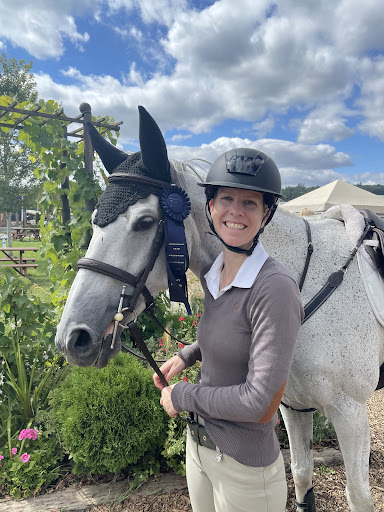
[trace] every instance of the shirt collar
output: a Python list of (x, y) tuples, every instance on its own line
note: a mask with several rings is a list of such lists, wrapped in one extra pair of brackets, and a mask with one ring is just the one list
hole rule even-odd
[(222, 295), (226, 291), (233, 287), (244, 288), (250, 288), (253, 284), (268, 256), (261, 242), (259, 241), (251, 255), (247, 257), (241, 266), (232, 282), (226, 287), (219, 291), (220, 274), (224, 260), (222, 251), (212, 265), (210, 269), (205, 275), (207, 286), (213, 298), (216, 299)]

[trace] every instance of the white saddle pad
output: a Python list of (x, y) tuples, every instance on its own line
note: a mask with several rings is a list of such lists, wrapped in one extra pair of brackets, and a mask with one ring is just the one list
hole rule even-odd
[[(358, 264), (364, 287), (370, 304), (378, 322), (384, 327), (384, 280), (372, 263), (371, 259), (366, 251), (363, 243), (359, 248), (357, 255)], [(343, 221), (346, 229), (346, 233), (354, 244), (359, 240), (365, 227), (364, 218), (357, 209), (350, 205), (343, 204), (332, 207), (322, 215), (326, 218), (331, 218)]]
[(384, 327), (384, 280), (376, 269), (371, 266), (365, 257), (361, 255), (360, 251), (357, 253), (359, 269), (361, 274), (364, 287), (366, 291), (369, 302), (379, 323)]

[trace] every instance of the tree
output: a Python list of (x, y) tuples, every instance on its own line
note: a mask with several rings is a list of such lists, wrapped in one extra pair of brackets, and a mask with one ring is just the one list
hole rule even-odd
[[(3, 127), (0, 131), (0, 211), (13, 213), (23, 208), (36, 208), (37, 198), (40, 193), (39, 181), (34, 177), (34, 170), (36, 166), (29, 158), (30, 151), (18, 138), (18, 130)], [(0, 56), (0, 96), (6, 95), (12, 101), (29, 104), (37, 101), (38, 95), (34, 78), (30, 71), (33, 63), (22, 60), (8, 59), (4, 52)], [(2, 119), (6, 121), (6, 116)]]

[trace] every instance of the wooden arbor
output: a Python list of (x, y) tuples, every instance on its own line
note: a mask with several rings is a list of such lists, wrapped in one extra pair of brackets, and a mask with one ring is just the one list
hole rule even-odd
[[(64, 137), (74, 137), (84, 140), (84, 167), (89, 176), (93, 177), (93, 147), (87, 131), (83, 129), (86, 122), (90, 122), (96, 127), (108, 129), (116, 132), (120, 130), (121, 121), (115, 123), (111, 125), (103, 122), (105, 118), (100, 119), (96, 121), (92, 121), (91, 106), (87, 103), (82, 103), (79, 108), (81, 113), (77, 116), (73, 118), (63, 114), (63, 108), (52, 114), (40, 112), (42, 107), (38, 106), (32, 110), (27, 110), (16, 108), (17, 102), (14, 102), (7, 106), (0, 105), (0, 119), (10, 112), (21, 114), (21, 118), (15, 119), (13, 123), (9, 122), (4, 123), (0, 121), (0, 126), (12, 129), (24, 130), (23, 122), (30, 117), (38, 117), (43, 119), (39, 126), (43, 126), (49, 119), (54, 119), (59, 120), (62, 124), (64, 132)], [(69, 202), (66, 194), (62, 194), (62, 211), (63, 223), (69, 222), (70, 218), (70, 213)], [(85, 199), (86, 210), (92, 212), (95, 207), (94, 199)], [(69, 189), (69, 178), (68, 176), (62, 184), (63, 189)], [(68, 126), (72, 124), (81, 125), (68, 132)]]

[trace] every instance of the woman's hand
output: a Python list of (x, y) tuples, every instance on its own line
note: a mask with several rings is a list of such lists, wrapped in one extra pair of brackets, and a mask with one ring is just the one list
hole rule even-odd
[(172, 386), (164, 387), (162, 390), (162, 396), (160, 402), (164, 409), (171, 418), (172, 418), (177, 415), (177, 411), (174, 409), (171, 398), (172, 390), (175, 385), (170, 385)]
[[(179, 356), (175, 355), (167, 361), (160, 367), (160, 371), (162, 372), (165, 377), (166, 381), (168, 382), (176, 375), (180, 373), (184, 370), (186, 366), (183, 360)], [(163, 390), (164, 386), (160, 381), (159, 376), (155, 373), (153, 376), (153, 381), (154, 379), (155, 386), (161, 390)], [(165, 388), (167, 389), (173, 388), (171, 387)]]

